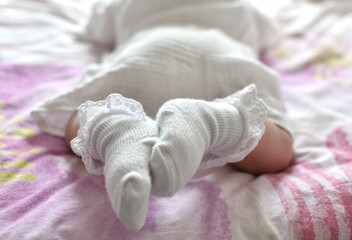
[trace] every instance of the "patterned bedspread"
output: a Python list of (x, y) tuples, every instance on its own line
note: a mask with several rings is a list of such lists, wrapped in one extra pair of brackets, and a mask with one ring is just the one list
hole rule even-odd
[[(87, 174), (80, 159), (67, 150), (63, 140), (43, 133), (34, 123), (29, 114), (35, 105), (67, 88), (77, 79), (89, 62), (98, 61), (99, 50), (87, 44), (74, 40), (73, 34), (80, 21), (86, 16), (86, 12), (62, 1), (46, 0), (5, 0), (0, 2), (0, 239), (69, 239), (129, 239), (220, 239), (352, 239), (352, 39), (349, 34), (352, 30), (352, 14), (346, 9), (341, 11), (332, 4), (313, 4), (296, 3), (287, 9), (283, 36), (275, 46), (263, 56), (263, 60), (281, 73), (286, 107), (292, 123), (296, 158), (292, 166), (283, 173), (262, 175), (257, 177), (225, 167), (198, 172), (191, 182), (171, 198), (152, 198), (146, 225), (138, 232), (129, 232), (119, 223), (112, 210), (105, 191), (103, 178)], [(311, 21), (303, 22), (299, 20), (311, 13)]]

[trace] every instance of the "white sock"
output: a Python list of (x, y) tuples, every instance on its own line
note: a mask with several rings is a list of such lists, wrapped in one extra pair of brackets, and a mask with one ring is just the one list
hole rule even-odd
[[(254, 85), (251, 85), (235, 96), (239, 102), (246, 99), (247, 103), (233, 104), (226, 102), (212, 102), (190, 99), (178, 99), (172, 100), (166, 103), (161, 107), (157, 116), (157, 124), (159, 128), (159, 136), (160, 140), (155, 144), (153, 149), (150, 162), (152, 177), (152, 194), (159, 196), (171, 196), (190, 180), (200, 165), (202, 160), (206, 162), (209, 166), (214, 166), (223, 165), (231, 161), (233, 162), (242, 160), (255, 146), (261, 137), (264, 131), (263, 120), (267, 110), (263, 102), (256, 98), (256, 90)], [(261, 130), (254, 129), (255, 133), (252, 132), (251, 111), (253, 111), (253, 117), (256, 111), (261, 114), (259, 118), (253, 120), (258, 121), (258, 125), (253, 125), (255, 128), (260, 125)], [(214, 159), (221, 160), (213, 164)]]
[[(114, 210), (119, 219), (131, 230), (139, 230), (144, 224), (147, 214), (151, 188), (151, 180), (149, 170), (149, 161), (152, 148), (156, 140), (157, 132), (157, 128), (155, 122), (146, 117), (140, 104), (133, 100), (124, 98), (120, 95), (114, 94), (109, 96), (107, 100), (102, 102), (87, 102), (81, 106), (79, 112), (83, 117), (79, 118), (81, 127), (77, 137), (83, 145), (83, 154), (81, 149), (76, 154), (88, 156), (84, 152), (88, 152), (89, 157), (96, 161), (96, 159), (100, 159), (104, 164), (105, 183), (108, 195)], [(89, 114), (88, 121), (82, 120)], [(76, 145), (74, 140), (71, 145)]]

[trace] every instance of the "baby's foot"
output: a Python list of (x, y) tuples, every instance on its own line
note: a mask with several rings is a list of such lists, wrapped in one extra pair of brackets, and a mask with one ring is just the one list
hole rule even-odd
[(216, 102), (212, 102), (190, 99), (178, 99), (172, 100), (164, 104), (160, 109), (157, 116), (157, 124), (159, 128), (159, 139), (153, 148), (151, 156), (150, 164), (152, 176), (152, 193), (158, 196), (171, 196), (190, 180), (200, 165), (203, 167), (211, 167), (222, 166), (229, 162), (234, 162), (241, 161), (248, 153), (254, 149), (264, 132), (264, 126), (263, 122), (267, 112), (267, 108), (262, 100), (257, 97), (256, 89), (254, 85), (250, 85), (225, 99), (220, 99)]
[(87, 167), (94, 162), (95, 166), (99, 158), (104, 168), (105, 181), (107, 192), (113, 208), (116, 214), (123, 223), (131, 230), (139, 230), (144, 224), (147, 215), (151, 186), (151, 182), (149, 170), (149, 161), (152, 148), (156, 140), (157, 132), (157, 128), (155, 122), (146, 117), (140, 104), (133, 100), (124, 98), (119, 95), (115, 94), (109, 96), (107, 100), (99, 102), (87, 102), (81, 106), (78, 112), (81, 129), (79, 130), (78, 137), (72, 141), (73, 148), (77, 154), (82, 156)]
[(240, 140), (243, 129), (241, 116), (237, 108), (229, 104), (225, 103), (209, 102), (200, 100), (186, 99), (176, 99), (168, 102), (161, 107), (157, 117), (157, 123), (160, 130), (159, 136), (160, 140), (156, 143), (153, 149), (150, 163), (152, 175), (152, 193), (159, 196), (171, 196), (190, 180), (198, 168), (205, 153), (211, 150), (219, 150), (217, 146), (222, 145), (221, 149), (225, 151), (236, 145)]

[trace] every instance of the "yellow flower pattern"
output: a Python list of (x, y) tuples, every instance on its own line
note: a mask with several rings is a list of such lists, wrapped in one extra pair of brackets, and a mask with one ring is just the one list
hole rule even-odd
[[(30, 138), (36, 135), (36, 132), (34, 128), (28, 125), (23, 124), (27, 117), (23, 115), (18, 115), (12, 118), (8, 119), (7, 118), (3, 111), (6, 106), (0, 102), (0, 170), (0, 184), (21, 180), (31, 183), (38, 181), (38, 176), (27, 171), (32, 168), (36, 165), (25, 158), (32, 154), (36, 154), (44, 152), (44, 149), (36, 147), (20, 151), (18, 150), (10, 150), (7, 144), (12, 141), (21, 140), (25, 139)], [(3, 161), (5, 157), (7, 160)]]
[[(311, 70), (313, 70), (313, 74), (311, 79), (318, 81), (329, 81), (338, 84), (343, 82), (347, 77), (352, 75), (352, 70), (351, 66), (352, 58), (352, 54), (349, 52), (342, 53), (332, 46), (326, 46), (323, 48), (321, 48), (319, 52), (310, 60)], [(296, 58), (300, 58), (299, 54), (302, 54), (303, 50), (297, 49), (289, 45), (282, 44), (275, 47), (269, 53), (275, 60), (275, 62), (281, 62), (290, 61)]]
[(342, 82), (345, 80), (343, 76), (339, 76), (336, 72), (337, 70), (344, 69), (344, 72), (350, 75), (352, 71), (351, 67), (350, 69), (352, 59), (352, 55), (351, 55), (347, 53), (342, 55), (335, 50), (334, 48), (330, 47), (331, 48), (326, 48), (320, 55), (320, 56), (317, 60), (314, 65), (316, 70), (315, 73), (314, 79), (318, 80), (322, 80), (327, 79), (333, 82), (338, 83)]

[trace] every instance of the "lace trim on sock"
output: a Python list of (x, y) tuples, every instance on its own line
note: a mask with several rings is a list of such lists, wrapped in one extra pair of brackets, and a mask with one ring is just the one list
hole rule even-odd
[(71, 141), (71, 145), (73, 152), (82, 157), (82, 160), (85, 165), (86, 169), (89, 173), (99, 175), (103, 174), (104, 163), (103, 159), (99, 159), (98, 155), (90, 146), (90, 139), (91, 129), (94, 124), (98, 121), (106, 116), (110, 115), (119, 114), (127, 114), (135, 117), (142, 120), (146, 120), (146, 115), (141, 104), (133, 99), (129, 99), (124, 97), (119, 94), (111, 94), (105, 100), (94, 102), (88, 101), (80, 105), (78, 109), (78, 119), (80, 127), (76, 138)]
[(256, 86), (252, 84), (239, 91), (225, 98), (221, 99), (217, 99), (214, 101), (222, 102), (226, 102), (231, 104), (238, 108), (242, 116), (244, 128), (244, 131), (242, 135), (241, 140), (237, 146), (233, 149), (232, 154), (224, 156), (217, 156), (210, 153), (206, 154), (203, 159), (201, 163), (200, 168), (206, 168), (219, 167), (224, 165), (230, 162), (236, 162), (240, 161), (252, 151), (257, 145), (259, 141), (264, 133), (265, 129), (264, 120), (268, 112), (268, 108), (262, 99), (258, 98)]

